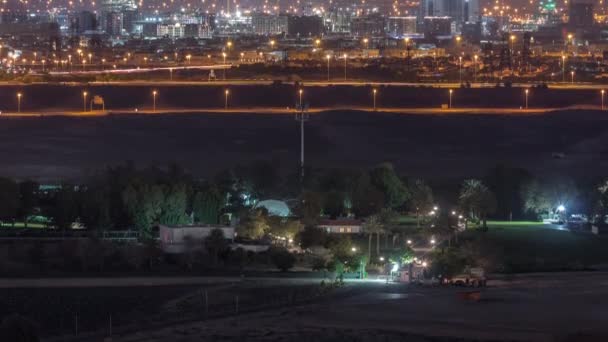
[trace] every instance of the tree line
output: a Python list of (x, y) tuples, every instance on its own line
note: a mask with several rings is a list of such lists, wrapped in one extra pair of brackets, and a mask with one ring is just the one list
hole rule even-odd
[[(427, 215), (436, 204), (457, 209), (470, 219), (484, 223), (489, 218), (507, 220), (536, 219), (556, 211), (558, 206), (566, 206), (570, 212), (582, 213), (601, 222), (608, 209), (608, 180), (578, 182), (567, 178), (539, 178), (524, 169), (500, 165), (486, 171), (485, 175), (479, 178), (453, 181), (439, 180), (427, 181), (398, 173), (391, 163), (383, 163), (368, 169), (335, 168), (325, 169), (307, 169), (302, 180), (296, 167), (290, 172), (282, 172), (282, 167), (273, 161), (256, 161), (222, 171), (210, 178), (198, 179), (174, 164), (164, 168), (151, 167), (139, 169), (130, 163), (109, 168), (90, 176), (79, 184), (65, 182), (55, 189), (45, 190), (35, 182), (29, 180), (18, 182), (8, 178), (0, 178), (0, 218), (5, 226), (20, 222), (26, 227), (32, 218), (40, 216), (48, 218), (48, 225), (60, 229), (68, 229), (77, 224), (91, 230), (111, 230), (136, 229), (144, 237), (153, 237), (152, 227), (159, 224), (173, 225), (192, 224), (227, 224), (239, 222), (238, 231), (242, 236), (255, 239), (271, 233), (278, 236), (293, 236), (305, 226), (314, 226), (320, 218), (356, 217), (364, 219), (387, 210), (402, 213), (411, 213), (419, 219)], [(270, 198), (287, 200), (297, 220), (272, 218), (261, 209), (252, 209), (257, 201)]]

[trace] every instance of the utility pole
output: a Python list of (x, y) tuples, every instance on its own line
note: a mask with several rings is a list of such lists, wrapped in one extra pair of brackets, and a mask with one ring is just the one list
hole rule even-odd
[(300, 122), (301, 143), (300, 156), (301, 180), (303, 182), (304, 174), (304, 149), (305, 143), (304, 126), (304, 122), (309, 120), (309, 114), (307, 113), (308, 109), (308, 104), (301, 104), (297, 107), (297, 111), (295, 117), (296, 121)]

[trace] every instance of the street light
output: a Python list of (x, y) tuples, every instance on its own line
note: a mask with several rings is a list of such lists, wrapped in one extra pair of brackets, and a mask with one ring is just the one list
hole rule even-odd
[(411, 245), (412, 244), (412, 240), (409, 239), (405, 242), (409, 245)]
[(476, 79), (477, 65), (478, 55), (474, 55), (474, 83), (476, 83)]
[(18, 105), (18, 113), (20, 113), (21, 103), (22, 93), (20, 92), (17, 93)]
[(356, 252), (357, 250), (357, 248), (356, 247), (352, 247), (351, 250), (352, 252)]
[(566, 56), (564, 55), (562, 55), (562, 82), (565, 82), (565, 64)]
[(225, 109), (229, 108), (228, 107), (228, 101), (229, 91), (227, 88), (225, 91)]
[(449, 109), (453, 108), (452, 107), (452, 98), (453, 90), (451, 89), (449, 89)]
[(302, 107), (302, 98), (303, 90), (301, 89), (299, 89), (299, 106)]
[(158, 93), (157, 90), (153, 90), (152, 95), (153, 93), (153, 112), (157, 111), (156, 110), (156, 97)]
[(513, 70), (513, 64), (514, 46), (514, 42), (516, 38), (515, 35), (511, 35), (510, 38), (511, 45), (510, 54), (510, 58), (511, 70)]
[(459, 56), (459, 83), (462, 84), (462, 56)]
[(330, 77), (330, 60), (331, 56), (328, 54), (327, 56), (326, 54), (327, 64), (327, 80), (329, 83)]
[(224, 63), (223, 70), (223, 78), (225, 81), (226, 77), (226, 67), (225, 69), (226, 61), (226, 53), (224, 52), (222, 53), (223, 59), (223, 65)]
[(573, 71), (571, 71), (571, 82), (573, 85), (574, 81), (574, 76), (575, 72)]
[(346, 82), (347, 74), (347, 55), (346, 53), (343, 55), (344, 59), (344, 79)]
[(270, 40), (269, 45), (270, 43), (271, 48), (274, 48), (275, 43), (276, 44), (275, 40)]
[(186, 57), (188, 64), (190, 65), (191, 56), (189, 53)]
[(83, 91), (82, 96), (83, 94), (83, 112), (86, 112), (86, 100), (88, 93), (87, 91)]
[(605, 90), (602, 89), (601, 92), (601, 110), (604, 110), (604, 100)]
[(376, 101), (377, 89), (373, 89), (373, 110), (376, 111)]
[(528, 101), (529, 89), (525, 89), (525, 109), (528, 109)]
[(385, 258), (381, 256), (380, 258), (379, 256), (379, 259), (382, 263), (385, 259)]

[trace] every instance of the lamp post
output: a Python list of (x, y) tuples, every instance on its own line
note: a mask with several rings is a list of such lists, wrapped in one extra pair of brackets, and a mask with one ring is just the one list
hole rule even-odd
[(601, 92), (601, 110), (604, 110), (604, 100), (605, 90), (602, 89)]
[(566, 56), (564, 55), (562, 55), (562, 82), (565, 82), (565, 64)]
[(224, 51), (222, 54), (223, 58), (223, 62), (224, 66), (223, 71), (223, 79), (226, 80), (226, 71), (225, 67), (226, 63), (226, 54)]
[(377, 89), (373, 89), (373, 110), (376, 111), (376, 101)]
[(476, 78), (477, 68), (477, 64), (478, 56), (476, 55), (474, 55), (474, 83), (476, 83)]
[(525, 109), (528, 109), (528, 101), (529, 89), (525, 89)]
[(302, 101), (302, 97), (303, 91), (301, 88), (298, 93), (299, 93), (299, 106), (301, 107), (303, 105)]
[(45, 66), (46, 60), (44, 59), (43, 58), (41, 62), (42, 64), (42, 71), (44, 74), (45, 70)]
[(514, 60), (513, 62), (514, 48), (514, 42), (516, 38), (515, 35), (511, 35), (510, 38), (511, 45), (510, 54), (510, 59), (511, 69), (513, 72), (513, 66)]
[(573, 71), (571, 71), (571, 84), (575, 83), (574, 82), (574, 78), (575, 72)]
[(87, 91), (83, 91), (82, 96), (83, 94), (83, 112), (86, 112), (86, 99), (88, 94)]
[(153, 90), (152, 95), (153, 93), (153, 112), (157, 111), (156, 110), (156, 97), (158, 93), (157, 90)]
[(449, 109), (453, 108), (452, 107), (452, 98), (453, 90), (451, 89), (449, 89)]
[(330, 55), (326, 55), (327, 63), (327, 80), (329, 83), (330, 79), (330, 60), (331, 56)]
[(228, 109), (228, 101), (229, 91), (227, 88), (225, 91), (225, 109)]
[(345, 53), (343, 57), (344, 57), (344, 81), (346, 81), (347, 75), (347, 54)]
[(462, 84), (462, 56), (459, 56), (459, 83)]
[(21, 103), (22, 93), (20, 92), (17, 93), (18, 105), (18, 113), (20, 113)]

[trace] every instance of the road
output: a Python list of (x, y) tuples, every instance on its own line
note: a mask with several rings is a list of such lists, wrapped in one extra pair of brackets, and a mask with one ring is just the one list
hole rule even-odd
[(400, 284), (387, 284), (374, 283), (351, 285), (352, 293), (348, 296), (340, 296), (317, 303), (286, 309), (268, 311), (212, 321), (174, 325), (169, 327), (113, 337), (113, 341), (131, 342), (179, 340), (185, 342), (206, 340), (212, 335), (218, 342), (246, 338), (247, 341), (329, 341), (333, 340), (382, 341), (428, 341), (427, 337), (457, 338), (461, 341), (480, 340), (539, 341), (594, 341), (605, 341), (608, 337), (608, 328), (605, 323), (608, 312), (608, 273), (570, 273), (559, 274), (514, 275), (509, 279), (491, 283), (491, 287), (482, 290), (480, 302), (465, 301), (459, 295), (465, 288), (430, 288), (410, 287)]
[[(140, 109), (115, 109), (103, 111), (97, 110), (87, 112), (70, 110), (53, 111), (19, 112), (2, 112), (1, 117), (25, 117), (58, 116), (99, 117), (111, 115), (133, 114), (144, 115), (190, 114), (274, 114), (283, 115), (287, 114), (291, 115), (295, 113), (295, 109), (291, 108), (265, 107), (234, 107), (229, 109), (221, 108), (193, 108), (189, 109), (175, 108), (159, 108), (154, 111), (150, 108)], [(471, 107), (447, 109), (435, 108), (417, 108), (403, 107), (399, 108), (387, 107), (379, 107), (375, 110), (369, 107), (347, 106), (337, 106), (333, 107), (314, 107), (309, 109), (307, 113), (316, 114), (332, 111), (359, 111), (385, 113), (421, 114), (438, 115), (467, 114), (490, 115), (528, 115), (541, 114), (561, 110), (583, 109), (600, 110), (601, 108), (597, 106), (572, 106), (565, 108), (532, 108), (528, 109), (514, 108), (475, 108)]]
[[(169, 77), (165, 80), (152, 80), (148, 81), (142, 80), (116, 81), (102, 81), (85, 82), (89, 85), (137, 86), (148, 86), (152, 87), (167, 86), (238, 86), (242, 85), (259, 86), (265, 86), (273, 84), (274, 80), (258, 80), (234, 79), (210, 81), (205, 80), (197, 81), (187, 80), (189, 81), (170, 80)], [(329, 81), (323, 80), (303, 80), (299, 82), (306, 86), (324, 87), (327, 86), (367, 86), (424, 87), (454, 89), (460, 88), (460, 83), (456, 82), (378, 82), (362, 80), (343, 80), (338, 79)], [(547, 83), (548, 88), (553, 89), (590, 90), (596, 90), (607, 89), (608, 85), (583, 82), (555, 82), (553, 83)], [(1, 81), (0, 86), (57, 84), (57, 82), (39, 82), (25, 83), (10, 81)], [(497, 83), (471, 83), (471, 88), (494, 88)], [(528, 88), (533, 87), (537, 83), (513, 83), (511, 87), (522, 88)], [(130, 69), (126, 70), (115, 70), (116, 73), (122, 73), (141, 72), (141, 69)], [(61, 84), (65, 85), (82, 86), (82, 82), (62, 82)], [(209, 67), (189, 67), (185, 66), (178, 69), (184, 69), (188, 68), (197, 69), (209, 69)], [(166, 67), (157, 70), (177, 70), (178, 68)], [(221, 69), (226, 66), (220, 64), (216, 69)], [(293, 80), (282, 84), (294, 84)], [(99, 73), (91, 71), (83, 73)], [(280, 79), (281, 75), (276, 78)]]

